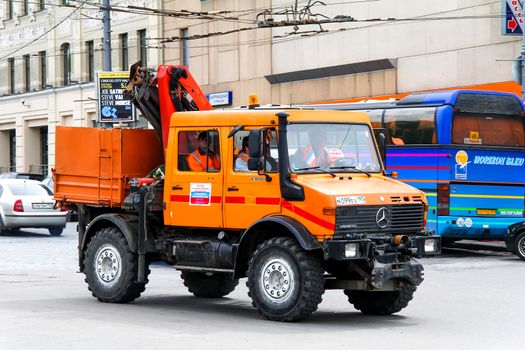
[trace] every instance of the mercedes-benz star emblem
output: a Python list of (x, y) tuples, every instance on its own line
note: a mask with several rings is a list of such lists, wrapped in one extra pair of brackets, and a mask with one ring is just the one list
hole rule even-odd
[(391, 215), (389, 211), (386, 207), (382, 207), (377, 211), (376, 216), (376, 222), (378, 227), (382, 229), (386, 228), (390, 223), (391, 219)]

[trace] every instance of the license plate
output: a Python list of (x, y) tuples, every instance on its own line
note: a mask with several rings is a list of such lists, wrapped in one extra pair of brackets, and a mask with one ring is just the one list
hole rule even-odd
[(496, 210), (494, 209), (477, 209), (477, 214), (480, 215), (496, 215)]
[(53, 203), (33, 203), (32, 206), (33, 209), (51, 209), (53, 207)]

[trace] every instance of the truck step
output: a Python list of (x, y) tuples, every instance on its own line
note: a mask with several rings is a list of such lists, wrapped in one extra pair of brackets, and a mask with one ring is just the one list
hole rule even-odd
[(234, 271), (233, 269), (229, 269), (213, 268), (196, 266), (175, 264), (173, 267), (178, 270), (192, 271), (197, 272), (204, 272), (225, 273), (229, 273), (233, 275)]

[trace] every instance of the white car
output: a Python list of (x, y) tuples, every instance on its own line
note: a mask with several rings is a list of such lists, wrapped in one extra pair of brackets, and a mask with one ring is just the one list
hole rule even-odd
[(66, 220), (67, 210), (63, 211), (59, 208), (54, 208), (54, 203), (52, 191), (39, 181), (18, 179), (0, 179), (0, 232), (4, 229), (35, 228), (45, 228), (49, 229), (50, 234), (56, 236), (61, 235), (66, 224)]

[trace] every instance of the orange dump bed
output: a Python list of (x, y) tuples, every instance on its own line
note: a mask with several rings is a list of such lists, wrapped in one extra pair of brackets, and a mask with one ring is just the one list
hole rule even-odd
[(73, 203), (79, 203), (117, 207), (121, 206), (128, 191), (128, 182), (130, 178), (146, 176), (152, 169), (163, 163), (163, 148), (154, 130), (126, 129), (106, 129), (75, 127), (57, 127), (56, 136), (56, 152), (54, 176), (55, 199)]

